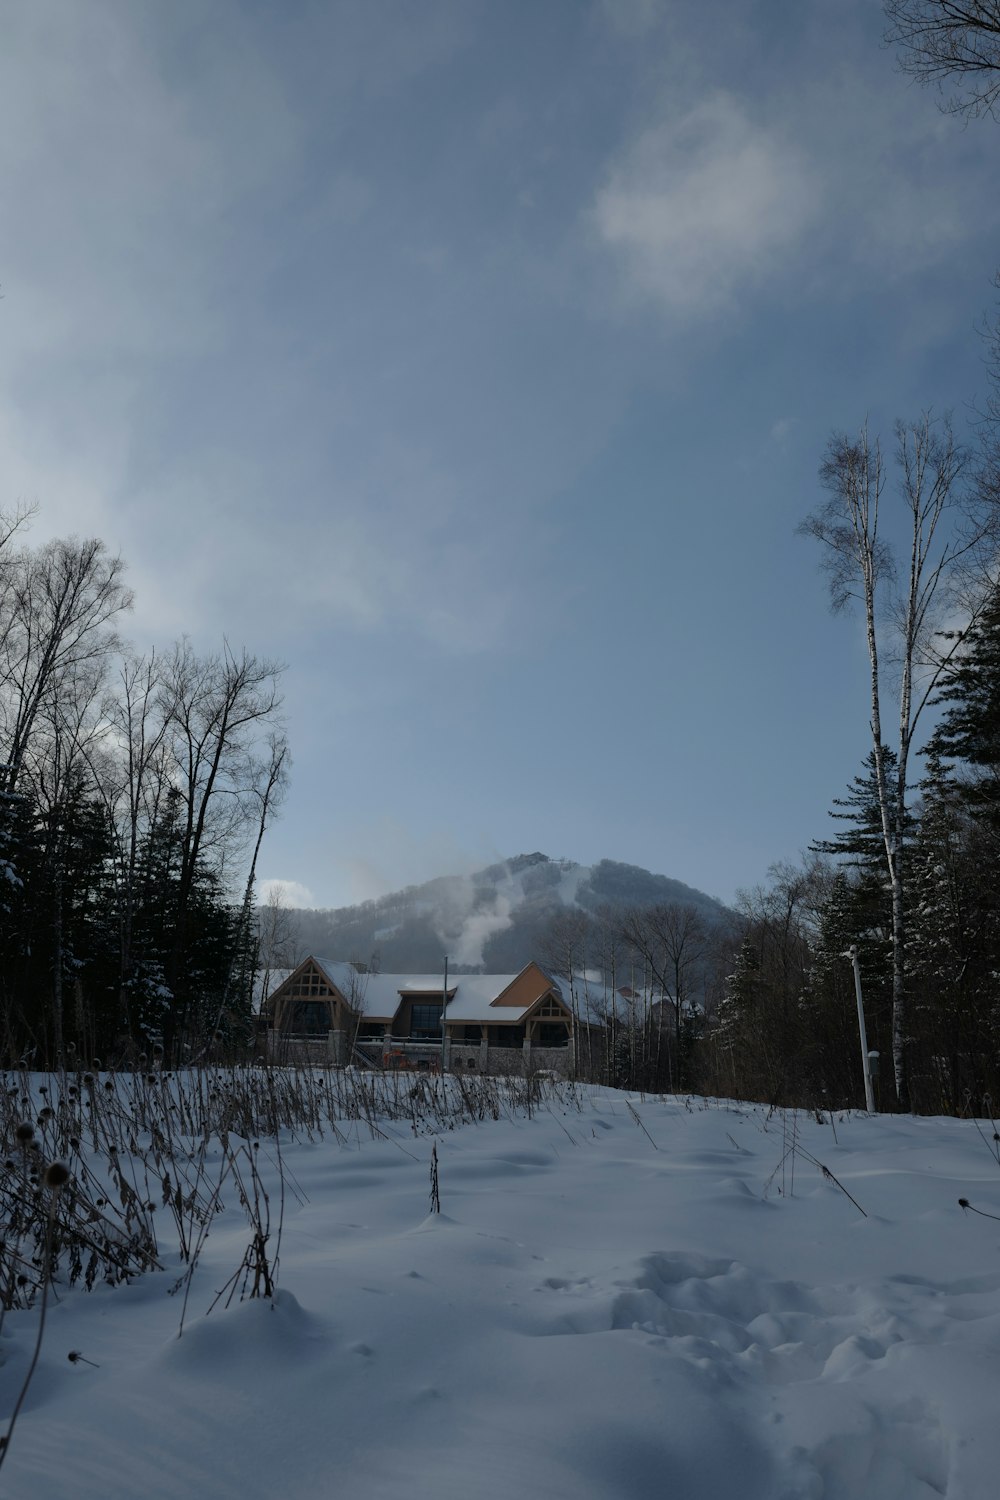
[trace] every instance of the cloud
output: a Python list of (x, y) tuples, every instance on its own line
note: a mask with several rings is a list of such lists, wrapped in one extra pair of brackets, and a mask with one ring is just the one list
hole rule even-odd
[(763, 291), (778, 290), (785, 305), (871, 294), (872, 287), (949, 266), (959, 246), (1000, 222), (1000, 199), (982, 193), (992, 168), (993, 138), (939, 115), (917, 91), (888, 87), (882, 57), (852, 25), (843, 46), (861, 61), (832, 65), (813, 27), (799, 40), (795, 66), (778, 72), (772, 58), (762, 54), (740, 74), (728, 50), (715, 58), (712, 38), (682, 29), (665, 54), (672, 59), (643, 113), (610, 162), (592, 200), (591, 221), (630, 298), (653, 303), (674, 322), (729, 315)]
[(262, 880), (259, 885), (258, 900), (260, 904), (276, 904), (287, 907), (308, 909), (315, 905), (313, 894), (309, 888), (298, 881), (272, 878)]
[(634, 290), (655, 300), (668, 314), (683, 318), (715, 312), (728, 306), (742, 287), (775, 277), (817, 213), (817, 195), (802, 154), (778, 132), (754, 122), (735, 96), (719, 91), (682, 114), (643, 132), (613, 169), (596, 197), (595, 214), (600, 237), (619, 258)]

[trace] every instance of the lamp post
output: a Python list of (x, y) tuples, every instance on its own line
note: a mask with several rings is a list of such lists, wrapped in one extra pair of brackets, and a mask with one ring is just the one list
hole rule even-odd
[(859, 1028), (867, 1111), (871, 1114), (876, 1113), (875, 1108), (871, 1075), (871, 1058), (879, 1056), (877, 1052), (869, 1053), (863, 1007), (861, 980), (857, 946), (853, 943), (843, 956), (852, 962), (855, 984)]
[(445, 1025), (448, 985), (448, 956), (446, 955), (444, 961), (444, 978), (442, 994), (441, 1039), (441, 1053), (440, 1068), (442, 1080), (445, 1074), (446, 1058), (446, 1032)]

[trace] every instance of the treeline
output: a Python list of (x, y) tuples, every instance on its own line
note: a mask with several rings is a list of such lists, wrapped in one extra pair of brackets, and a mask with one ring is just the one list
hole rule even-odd
[[(775, 870), (772, 884), (745, 899), (747, 924), (709, 1046), (711, 1081), (748, 1097), (837, 1105), (864, 1101), (853, 973), (847, 955), (853, 943), (859, 954), (869, 1047), (879, 1053), (874, 1072), (881, 1108), (910, 1107), (920, 1112), (989, 1112), (1000, 1099), (1000, 588), (987, 593), (935, 695), (941, 714), (923, 752), (923, 772), (912, 806), (906, 802), (888, 832), (902, 893), (901, 911), (894, 911), (879, 790), (880, 773), (874, 752), (834, 811), (842, 832), (813, 846), (813, 857), (800, 868)], [(903, 934), (901, 1063), (905, 1089), (898, 1089), (894, 1055), (900, 998), (894, 952), (901, 913)], [(898, 755), (885, 745), (878, 760), (889, 783), (898, 778)]]
[[(1000, 488), (1000, 413), (994, 404), (981, 428), (981, 448), (969, 454), (958, 447), (946, 423), (925, 418), (897, 428), (895, 512), (888, 505), (886, 467), (876, 438), (834, 436), (820, 472), (829, 497), (803, 528), (823, 544), (835, 608), (857, 601), (867, 625), (871, 752), (832, 812), (841, 831), (815, 842), (801, 866), (777, 866), (766, 886), (741, 894), (737, 921), (709, 928), (692, 908), (666, 905), (589, 919), (581, 915), (554, 925), (548, 961), (582, 993), (581, 1018), (595, 1008), (611, 1039), (596, 1062), (600, 1077), (633, 1086), (697, 1088), (747, 1098), (820, 1107), (865, 1104), (851, 947), (857, 949), (879, 1107), (932, 1112), (989, 1111), (1000, 1098)], [(891, 746), (881, 735), (891, 723), (896, 737)]]
[(203, 657), (184, 639), (161, 653), (138, 654), (121, 639), (121, 621), (133, 603), (121, 562), (98, 540), (58, 539), (33, 548), (23, 543), (26, 516), (2, 517), (0, 548), (0, 1048), (5, 1060), (46, 1064), (73, 1051), (82, 1058), (129, 1058), (160, 1046), (171, 1059), (195, 1055), (216, 1035), (249, 1037), (255, 949), (253, 887), (260, 840), (284, 789), (289, 758), (280, 715), (279, 665), (229, 646)]

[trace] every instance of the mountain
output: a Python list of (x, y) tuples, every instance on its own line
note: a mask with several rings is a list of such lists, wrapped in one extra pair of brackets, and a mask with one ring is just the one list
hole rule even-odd
[(382, 973), (438, 972), (447, 953), (452, 971), (517, 972), (533, 958), (544, 960), (547, 932), (554, 916), (571, 909), (591, 913), (605, 906), (622, 907), (675, 903), (694, 906), (711, 924), (723, 920), (729, 911), (718, 901), (680, 881), (608, 859), (588, 867), (536, 853), (520, 855), (469, 875), (445, 876), (354, 906), (329, 910), (297, 910), (293, 914), (298, 930), (297, 951), (339, 959), (369, 959), (376, 954)]

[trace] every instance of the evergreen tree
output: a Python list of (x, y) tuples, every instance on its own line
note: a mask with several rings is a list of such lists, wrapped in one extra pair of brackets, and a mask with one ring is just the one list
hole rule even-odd
[(948, 772), (935, 752), (929, 756), (918, 834), (912, 855), (913, 1013), (913, 1050), (919, 1085), (918, 1106), (923, 1109), (961, 1111), (972, 1097), (980, 1110), (984, 1093), (995, 1093), (997, 1082), (998, 1007), (995, 978), (1000, 962), (1000, 909), (996, 881), (988, 876), (1000, 856), (1000, 838), (991, 823), (971, 817), (963, 787)]
[(851, 877), (843, 870), (837, 873), (822, 909), (812, 953), (811, 969), (802, 1002), (804, 1067), (815, 1095), (836, 1108), (844, 1105), (865, 1106), (853, 967), (847, 956), (852, 946), (857, 948), (863, 983), (868, 1045), (883, 1054), (891, 1033), (892, 961), (889, 905), (878, 890), (873, 897), (872, 874)]
[[(885, 883), (885, 844), (878, 785), (878, 768), (875, 753), (872, 749), (865, 758), (863, 773), (851, 779), (846, 797), (835, 798), (829, 817), (850, 825), (831, 838), (816, 840), (809, 847), (812, 852), (840, 857), (866, 875)], [(896, 778), (897, 756), (890, 746), (882, 746), (882, 762), (887, 781), (891, 782)], [(903, 829), (904, 835), (913, 831), (913, 817), (907, 813)], [(890, 814), (890, 828), (894, 838), (898, 837), (894, 807)]]
[(958, 762), (969, 771), (957, 784), (959, 795), (965, 799), (973, 815), (987, 821), (1000, 832), (1000, 587), (995, 587), (981, 614), (967, 634), (962, 655), (955, 658), (937, 702), (947, 705), (929, 745), (929, 752), (940, 761)]

